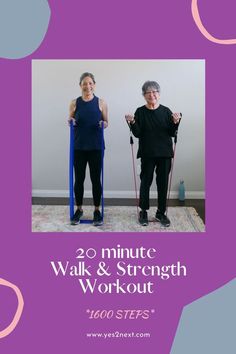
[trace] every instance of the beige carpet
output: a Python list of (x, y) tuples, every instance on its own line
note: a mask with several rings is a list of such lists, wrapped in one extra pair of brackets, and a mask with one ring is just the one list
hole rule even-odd
[[(154, 219), (156, 208), (152, 208), (148, 211), (149, 221), (149, 225), (145, 227), (140, 225), (137, 220), (137, 211), (136, 207), (130, 207), (110, 206), (105, 208), (104, 221), (103, 226), (95, 227), (90, 224), (81, 224), (74, 226), (70, 225), (69, 216), (69, 207), (65, 206), (56, 206), (34, 205), (32, 208), (32, 231), (35, 232), (204, 232), (206, 227), (194, 208), (188, 207), (169, 207), (168, 213), (171, 223), (170, 227), (166, 228), (162, 227), (158, 222), (154, 221)], [(93, 208), (89, 206), (84, 206), (84, 219), (92, 219), (93, 212)]]

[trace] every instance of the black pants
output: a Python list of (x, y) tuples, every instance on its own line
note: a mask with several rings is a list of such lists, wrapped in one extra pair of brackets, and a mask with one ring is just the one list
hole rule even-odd
[(141, 158), (141, 172), (140, 176), (141, 180), (140, 191), (140, 198), (139, 205), (141, 209), (145, 210), (149, 210), (149, 195), (150, 189), (153, 179), (154, 169), (156, 173), (156, 182), (158, 194), (158, 203), (157, 208), (164, 214), (166, 210), (166, 202), (167, 196), (169, 175), (171, 167), (171, 158)]
[(86, 174), (86, 167), (88, 162), (90, 172), (90, 176), (92, 184), (92, 190), (94, 206), (98, 207), (100, 205), (102, 189), (101, 182), (102, 155), (101, 150), (94, 150), (88, 151), (78, 150), (74, 150), (74, 165), (75, 177), (74, 190), (76, 202), (77, 206), (81, 206), (83, 203), (84, 187), (84, 182)]

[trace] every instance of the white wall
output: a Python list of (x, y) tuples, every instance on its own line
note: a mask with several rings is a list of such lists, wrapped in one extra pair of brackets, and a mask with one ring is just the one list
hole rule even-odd
[[(204, 197), (205, 111), (205, 62), (201, 60), (140, 60), (134, 61), (108, 60), (32, 60), (32, 136), (33, 196), (68, 196), (69, 127), (67, 125), (69, 102), (80, 95), (79, 78), (82, 73), (86, 71), (92, 72), (95, 76), (96, 82), (96, 95), (102, 98), (107, 102), (109, 110), (109, 127), (105, 131), (106, 150), (105, 157), (105, 197), (133, 197), (133, 180), (129, 133), (124, 117), (125, 113), (133, 113), (137, 107), (145, 104), (141, 91), (142, 84), (147, 80), (155, 80), (161, 85), (161, 98), (160, 103), (167, 106), (174, 112), (182, 112), (183, 117), (179, 131), (172, 185), (172, 197), (177, 191), (179, 180), (184, 179), (188, 197)], [(90, 195), (91, 185), (88, 177), (84, 188), (89, 192), (84, 195)]]

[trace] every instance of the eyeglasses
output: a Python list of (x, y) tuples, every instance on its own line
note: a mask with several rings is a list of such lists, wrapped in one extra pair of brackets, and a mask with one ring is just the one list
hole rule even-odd
[(145, 94), (146, 95), (160, 93), (156, 90), (154, 91), (146, 91)]

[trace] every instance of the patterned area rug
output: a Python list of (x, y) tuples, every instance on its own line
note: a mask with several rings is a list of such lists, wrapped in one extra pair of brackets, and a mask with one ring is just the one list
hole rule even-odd
[[(34, 205), (32, 208), (32, 231), (35, 232), (204, 232), (206, 227), (194, 208), (190, 207), (169, 207), (168, 212), (168, 216), (171, 221), (170, 227), (166, 228), (161, 226), (160, 223), (154, 220), (156, 208), (150, 208), (148, 213), (149, 217), (149, 225), (146, 227), (139, 225), (137, 218), (137, 211), (136, 207), (126, 207), (114, 206), (106, 207), (104, 211), (104, 221), (103, 226), (95, 227), (91, 224), (81, 224), (74, 226), (70, 225), (69, 216), (69, 207), (65, 206), (56, 206)], [(92, 219), (93, 213), (93, 208), (88, 206), (84, 206), (84, 212), (83, 219)]]

